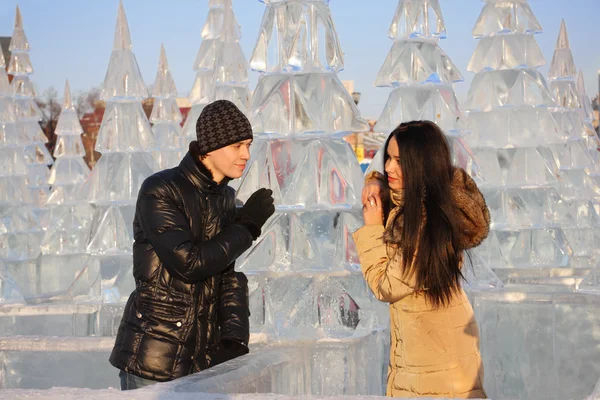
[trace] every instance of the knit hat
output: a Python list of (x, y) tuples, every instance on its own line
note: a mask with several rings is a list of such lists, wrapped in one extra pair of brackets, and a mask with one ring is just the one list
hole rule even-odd
[(253, 138), (252, 126), (246, 116), (240, 111), (236, 105), (229, 101), (225, 100), (218, 100), (206, 106), (201, 113), (196, 124), (196, 134), (199, 153), (203, 155), (241, 141)]

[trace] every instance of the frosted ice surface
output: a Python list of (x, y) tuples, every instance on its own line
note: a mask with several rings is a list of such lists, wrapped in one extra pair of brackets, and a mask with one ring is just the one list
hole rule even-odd
[(360, 206), (360, 193), (363, 179), (362, 174), (350, 145), (342, 140), (331, 139), (299, 140), (265, 140), (256, 141), (245, 175), (238, 190), (238, 198), (244, 202), (255, 191), (262, 187), (270, 187), (274, 192), (275, 203), (278, 209), (304, 210), (309, 209), (348, 209)]
[(16, 76), (31, 74), (33, 73), (33, 68), (31, 63), (30, 58), (28, 53), (22, 53), (16, 52), (11, 55), (11, 58), (7, 70), (7, 72)]
[(250, 119), (255, 135), (271, 137), (318, 136), (344, 136), (351, 132), (361, 132), (369, 130), (368, 124), (360, 117), (358, 109), (353, 100), (337, 76), (333, 73), (320, 73), (314, 72), (295, 74), (274, 74), (266, 75), (259, 81), (254, 93), (250, 110)]
[[(191, 90), (188, 97), (193, 107), (199, 105), (204, 105), (209, 103), (211, 98), (214, 96), (214, 91), (213, 70), (198, 70)], [(195, 119), (193, 119), (195, 129), (195, 121), (199, 115), (199, 111)], [(192, 115), (192, 111), (191, 110), (186, 123)]]
[(236, 105), (244, 114), (248, 114), (248, 107), (251, 95), (250, 90), (246, 84), (242, 85), (237, 85), (217, 84), (214, 88), (214, 100), (226, 100), (230, 101)]
[(131, 49), (132, 45), (128, 24), (122, 2), (120, 2), (119, 6), (112, 53), (110, 59), (100, 97), (104, 100), (108, 100), (114, 97), (121, 98), (140, 100), (148, 97), (148, 91), (145, 85), (134, 54)]
[(85, 156), (85, 149), (82, 142), (80, 134), (75, 135), (66, 135), (58, 137), (56, 143), (54, 153), (54, 157), (58, 158), (63, 157), (67, 155), (81, 157)]
[[(0, 305), (11, 304), (20, 304), (24, 303), (24, 299), (22, 294), (17, 284), (12, 277), (9, 272), (1, 258), (0, 259)], [(0, 245), (2, 239), (0, 237)]]
[(135, 208), (135, 204), (109, 204), (107, 205), (96, 205), (94, 208), (94, 216), (88, 243), (87, 250), (93, 254), (127, 254), (131, 253), (133, 241), (133, 223)]
[(258, 38), (249, 64), (253, 70), (261, 72), (279, 72), (302, 71), (306, 72), (327, 71), (339, 71), (343, 69), (344, 57), (327, 2), (319, 1), (304, 2), (286, 2), (268, 2), (259, 32)]
[(555, 80), (550, 82), (549, 89), (558, 106), (562, 107), (569, 108), (577, 109), (582, 107), (582, 105), (579, 94), (576, 87), (576, 82), (573, 80)]
[(583, 74), (582, 70), (580, 69), (577, 76), (577, 90), (579, 94), (582, 105), (582, 109), (580, 110), (580, 114), (584, 119), (589, 120), (593, 119), (593, 112), (592, 105), (590, 99), (587, 94), (584, 81)]
[(518, 268), (529, 267), (558, 267), (567, 266), (569, 257), (572, 255), (572, 250), (562, 230), (558, 229), (541, 229), (537, 230), (525, 230), (518, 233), (515, 243), (511, 249), (510, 258), (513, 265)]
[(574, 61), (570, 47), (566, 25), (563, 18), (561, 22), (560, 30), (556, 44), (555, 50), (548, 74), (549, 79), (564, 78), (575, 78), (577, 74), (577, 70)]
[(351, 234), (362, 225), (360, 213), (334, 213), (330, 211), (276, 214), (265, 226), (261, 238), (239, 259), (237, 264), (242, 271), (267, 271), (282, 272), (329, 271), (358, 270), (358, 260)]
[(168, 98), (177, 97), (177, 90), (171, 73), (169, 67), (165, 49), (163, 43), (161, 45), (158, 68), (152, 92), (152, 96), (157, 97)]
[(13, 34), (11, 38), (11, 42), (9, 46), (9, 50), (12, 54), (12, 52), (29, 52), (29, 44), (24, 31), (23, 26), (22, 16), (19, 8), (17, 5), (16, 11), (14, 27)]
[(466, 119), (461, 110), (458, 101), (451, 85), (424, 84), (426, 85), (398, 87), (392, 91), (374, 129), (383, 132), (390, 132), (401, 123), (416, 120), (429, 120), (436, 123), (448, 134), (457, 134), (467, 129)]
[[(16, 75), (18, 76), (14, 76), (12, 82), (11, 82), (13, 94), (18, 98), (28, 98), (36, 96), (36, 92), (32, 83), (28, 75), (24, 75), (20, 76)], [(13, 58), (15, 57), (13, 54)]]
[(117, 151), (122, 152), (149, 151), (155, 147), (155, 139), (151, 127), (139, 101), (128, 101), (126, 102), (107, 102), (106, 108), (98, 135), (96, 145), (96, 149), (104, 154)]
[(49, 210), (47, 218), (42, 224), (48, 228), (45, 233), (41, 246), (41, 250), (43, 254), (56, 254), (54, 255), (85, 253), (87, 241), (90, 232), (91, 220), (94, 210), (88, 202), (83, 203), (74, 203), (63, 205), (56, 205)]
[(155, 148), (153, 155), (155, 162), (155, 167), (157, 171), (174, 167), (179, 164), (186, 148), (187, 143), (185, 143), (181, 133), (181, 124), (182, 116), (176, 100), (177, 92), (173, 78), (168, 66), (165, 49), (163, 45), (161, 45), (159, 64), (153, 91), (154, 101), (153, 109), (150, 117), (150, 121), (153, 125), (152, 129), (154, 134)]
[(485, 148), (499, 148), (529, 146), (543, 145), (557, 143), (564, 143), (569, 136), (556, 118), (556, 114), (545, 108), (522, 107), (517, 108), (498, 108), (485, 112), (473, 111), (467, 112), (467, 121), (470, 128), (470, 134), (465, 138), (472, 147)]
[(135, 201), (140, 187), (144, 180), (155, 171), (154, 160), (150, 153), (142, 152), (134, 153), (107, 153), (103, 154), (85, 183), (82, 189), (82, 196), (93, 203), (118, 202), (127, 202), (131, 203)]
[(501, 35), (488, 37), (484, 38), (479, 41), (466, 70), (477, 73), (486, 70), (498, 70), (528, 68), (534, 68), (539, 67), (545, 64), (545, 60), (534, 36), (526, 34), (515, 34), (511, 35)]
[(524, 33), (533, 34), (542, 32), (542, 28), (530, 7), (527, 1), (519, 0), (497, 1), (493, 0), (485, 3), (472, 31), (473, 36), (477, 38), (491, 36), (502, 33)]
[(474, 76), (465, 105), (465, 109), (474, 110), (488, 111), (497, 107), (506, 106), (553, 106), (556, 104), (541, 73), (533, 69), (528, 69), (516, 70), (487, 71), (480, 72)]
[(443, 17), (438, 0), (401, 0), (398, 5), (393, 18), (388, 34), (391, 39), (401, 39), (409, 37), (435, 37), (444, 38), (446, 35), (446, 31)]
[(234, 16), (226, 19), (226, 15), (232, 8), (231, 0), (210, 0), (209, 5), (209, 12), (204, 26), (202, 30), (201, 36), (204, 40), (217, 39), (223, 39), (226, 31), (229, 39), (241, 39), (241, 28)]
[(387, 57), (378, 74), (375, 83), (376, 86), (399, 86), (405, 83), (413, 82), (418, 83), (432, 82), (439, 83), (452, 83), (464, 80), (461, 73), (442, 49), (435, 43), (427, 40), (417, 39), (410, 40), (399, 40), (394, 42)]

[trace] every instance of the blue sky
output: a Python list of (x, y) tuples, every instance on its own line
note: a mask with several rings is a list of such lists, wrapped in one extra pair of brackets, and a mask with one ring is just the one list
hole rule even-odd
[[(39, 93), (53, 85), (61, 94), (65, 79), (69, 79), (73, 92), (100, 85), (104, 79), (111, 51), (118, 5), (118, 0), (3, 0), (0, 10), (0, 36), (11, 36), (16, 4), (20, 5), (25, 29), (31, 48), (31, 60), (34, 67), (33, 81)], [(200, 32), (207, 16), (208, 0), (123, 0), (130, 28), (134, 50), (146, 84), (151, 84), (155, 76), (161, 42), (165, 45), (168, 58), (179, 92), (186, 96), (195, 76), (192, 66), (201, 42)], [(391, 46), (387, 31), (399, 0), (332, 0), (330, 6), (345, 55), (345, 70), (340, 73), (340, 79), (355, 81), (355, 90), (362, 92), (360, 108), (366, 118), (377, 118), (387, 99), (389, 89), (373, 87), (374, 79)], [(574, 56), (578, 67), (584, 70), (588, 94), (593, 97), (598, 88), (597, 71), (600, 67), (600, 44), (596, 28), (600, 18), (600, 0), (528, 0), (545, 32), (536, 36), (548, 64), (540, 70), (546, 75), (550, 63), (561, 20), (565, 19)], [(466, 78), (464, 82), (458, 83), (455, 88), (460, 100), (464, 100), (473, 74), (465, 70), (478, 41), (471, 37), (471, 30), (482, 7), (482, 2), (475, 0), (440, 0), (448, 35), (440, 44)], [(242, 45), (248, 58), (253, 49), (265, 6), (257, 0), (233, 0), (234, 9), (243, 32)], [(251, 88), (255, 84), (258, 74), (251, 72)]]

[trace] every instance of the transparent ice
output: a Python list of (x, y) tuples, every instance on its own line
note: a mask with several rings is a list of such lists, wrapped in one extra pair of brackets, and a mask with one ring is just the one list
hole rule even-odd
[[(93, 209), (85, 250), (90, 257), (87, 267), (94, 279), (89, 280), (93, 288), (92, 294), (101, 296), (104, 302), (118, 302), (126, 299), (135, 286), (131, 274), (132, 264), (133, 224), (135, 201), (142, 182), (157, 169), (152, 152), (156, 150), (156, 137), (141, 106), (141, 100), (147, 96), (148, 92), (140, 74), (132, 47), (127, 21), (122, 3), (119, 3), (117, 22), (113, 50), (102, 93), (106, 101), (106, 108), (95, 148), (103, 153), (89, 177), (82, 185), (79, 199), (88, 201)], [(159, 84), (157, 90), (166, 86), (168, 92), (169, 82), (163, 85)]]
[(231, 0), (210, 0), (209, 5), (208, 16), (201, 33), (202, 42), (193, 65), (196, 76), (188, 97), (192, 105), (182, 130), (182, 136), (188, 142), (196, 139), (196, 122), (206, 104), (222, 99), (232, 101), (242, 112), (247, 113), (250, 99), (250, 91), (248, 87), (248, 63), (240, 45), (241, 29), (234, 14)]
[(14, 28), (9, 48), (11, 55), (7, 70), (13, 77), (12, 83), (14, 104), (17, 118), (16, 127), (19, 136), (26, 138), (24, 153), (28, 171), (27, 179), (33, 202), (38, 209), (42, 207), (47, 200), (49, 188), (47, 184), (49, 170), (48, 166), (53, 163), (53, 159), (45, 145), (48, 141), (37, 122), (43, 117), (35, 102), (35, 92), (30, 77), (33, 73), (33, 69), (29, 56), (29, 44), (23, 28), (23, 21), (19, 7), (17, 7)]
[(177, 166), (185, 153), (187, 145), (184, 140), (181, 133), (181, 126), (182, 116), (177, 103), (177, 90), (170, 70), (168, 64), (164, 45), (161, 45), (160, 55), (157, 73), (152, 93), (154, 100), (154, 105), (150, 119), (156, 142), (156, 149), (153, 154), (157, 170), (161, 170)]

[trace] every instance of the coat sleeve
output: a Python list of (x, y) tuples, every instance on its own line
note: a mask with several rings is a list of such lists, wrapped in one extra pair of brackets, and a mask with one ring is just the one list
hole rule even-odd
[(373, 293), (378, 300), (390, 303), (394, 303), (409, 295), (415, 291), (414, 286), (402, 279), (402, 273), (399, 266), (395, 263), (391, 263), (387, 253), (386, 245), (383, 241), (383, 236), (385, 228), (381, 225), (364, 226), (355, 232), (353, 236), (357, 249), (362, 271), (366, 281)]
[(205, 280), (222, 272), (230, 265), (245, 251), (251, 247), (253, 239), (250, 233), (244, 226), (237, 224), (227, 225), (221, 232), (211, 239), (201, 243), (195, 244), (189, 223), (185, 215), (180, 211), (167, 186), (160, 178), (152, 177), (144, 182), (138, 196), (136, 211), (139, 215), (138, 220), (141, 228), (146, 238), (153, 247), (162, 263), (171, 275), (187, 283), (192, 283)]
[(478, 246), (488, 236), (490, 225), (490, 213), (485, 201), (484, 197), (471, 177), (462, 168), (455, 168), (451, 185), (451, 197), (458, 213), (458, 219), (460, 227), (460, 244), (463, 249), (469, 249)]
[(243, 273), (234, 271), (234, 266), (232, 265), (222, 274), (221, 288), (217, 311), (221, 333), (221, 340), (233, 340), (247, 347), (249, 342), (250, 331), (249, 324), (249, 305), (248, 282), (247, 277)]

